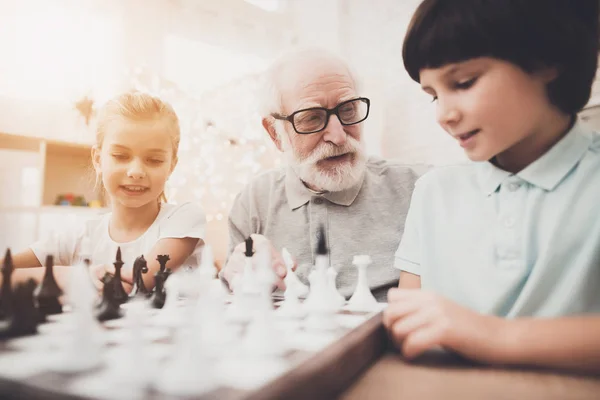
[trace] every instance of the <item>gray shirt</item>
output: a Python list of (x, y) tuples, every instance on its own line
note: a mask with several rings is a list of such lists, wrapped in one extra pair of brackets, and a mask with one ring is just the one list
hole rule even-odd
[(330, 252), (330, 264), (338, 271), (337, 287), (344, 296), (349, 297), (355, 288), (357, 277), (356, 267), (352, 265), (353, 255), (369, 254), (372, 261), (367, 273), (370, 288), (379, 300), (384, 300), (388, 289), (398, 283), (399, 271), (393, 267), (395, 254), (404, 230), (404, 226), (414, 185), (419, 175), (416, 168), (385, 160), (369, 158), (363, 178), (355, 186), (343, 191), (318, 194), (309, 190), (289, 167), (272, 170), (260, 174), (237, 195), (229, 216), (230, 247), (229, 252), (251, 234), (256, 233), (266, 236), (279, 252), (285, 246), (298, 261), (297, 275), (307, 284), (307, 277), (314, 262), (320, 224), (324, 225), (327, 242)]

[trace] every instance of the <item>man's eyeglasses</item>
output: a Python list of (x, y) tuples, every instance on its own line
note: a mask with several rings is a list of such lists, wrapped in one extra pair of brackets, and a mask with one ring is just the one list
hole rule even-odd
[(330, 117), (332, 114), (337, 116), (341, 124), (345, 126), (357, 124), (363, 121), (368, 117), (370, 105), (370, 100), (367, 98), (358, 98), (342, 102), (332, 109), (320, 107), (309, 108), (296, 111), (288, 116), (286, 116), (276, 113), (270, 115), (276, 119), (286, 120), (292, 123), (295, 131), (299, 134), (309, 134), (318, 132), (323, 130), (327, 127)]

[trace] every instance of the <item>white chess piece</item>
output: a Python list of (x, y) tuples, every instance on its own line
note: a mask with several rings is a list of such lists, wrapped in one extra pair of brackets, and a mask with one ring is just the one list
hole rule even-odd
[(203, 254), (202, 262), (196, 273), (197, 297), (194, 306), (194, 317), (197, 321), (201, 321), (202, 328), (199, 334), (199, 340), (203, 341), (206, 345), (207, 352), (213, 355), (217, 355), (223, 351), (222, 347), (232, 341), (235, 328), (227, 325), (224, 317), (225, 307), (226, 290), (221, 281), (214, 278), (216, 271), (214, 264), (210, 247), (205, 247)]
[(210, 245), (206, 244), (203, 247), (202, 256), (202, 260), (199, 266), (194, 270), (191, 284), (194, 286), (184, 294), (188, 297), (197, 297), (209, 290), (210, 282), (215, 279), (217, 270), (214, 264), (214, 259), (212, 249)]
[(284, 294), (285, 299), (276, 311), (276, 314), (282, 317), (288, 318), (297, 319), (303, 318), (306, 314), (306, 310), (302, 306), (302, 304), (299, 300), (297, 291), (299, 286), (293, 285), (288, 285)]
[(286, 287), (295, 286), (295, 291), (298, 297), (306, 297), (310, 289), (303, 283), (300, 280), (293, 269), (294, 262), (288, 250), (284, 247), (281, 252), (287, 271), (286, 276), (284, 280)]
[(354, 292), (348, 303), (348, 308), (355, 311), (365, 311), (365, 312), (378, 310), (379, 308), (377, 301), (371, 292), (367, 281), (366, 270), (369, 264), (371, 264), (371, 258), (367, 255), (358, 255), (353, 257), (353, 264), (358, 268), (358, 275), (357, 284)]
[(174, 351), (168, 361), (166, 367), (156, 380), (156, 387), (160, 392), (177, 396), (190, 396), (194, 397), (213, 390), (217, 387), (218, 382), (213, 371), (214, 360), (212, 355), (208, 351), (203, 330), (207, 328), (206, 321), (200, 321), (202, 315), (197, 313), (194, 307), (188, 307), (186, 316), (191, 322), (191, 326), (184, 328), (180, 327), (176, 333)]
[(246, 353), (253, 356), (266, 356), (281, 355), (286, 350), (280, 334), (276, 328), (273, 319), (274, 315), (271, 295), (274, 282), (276, 278), (271, 266), (271, 255), (269, 249), (265, 249), (258, 253), (259, 261), (257, 268), (257, 287), (259, 295), (259, 299), (256, 304), (251, 320), (247, 328), (243, 345)]
[(104, 344), (101, 334), (101, 329), (94, 315), (94, 306), (97, 300), (97, 293), (90, 283), (87, 267), (82, 260), (79, 264), (73, 265), (67, 292), (67, 300), (72, 309), (71, 316), (64, 322), (72, 325), (67, 338), (63, 342), (64, 346), (59, 355), (59, 359), (52, 368), (62, 372), (78, 372), (90, 370), (100, 365), (102, 361), (102, 352)]
[(233, 322), (246, 322), (250, 319), (256, 294), (256, 275), (252, 265), (252, 257), (246, 256), (244, 262), (243, 275), (236, 274), (230, 284), (233, 291), (233, 299), (231, 304), (227, 311), (227, 318)]
[(336, 282), (337, 272), (334, 268), (330, 266), (327, 270), (329, 294), (331, 298), (332, 305), (335, 305), (338, 309), (342, 307), (346, 301), (345, 297), (340, 294), (337, 289)]
[(309, 315), (305, 320), (305, 327), (309, 329), (322, 330), (331, 330), (336, 329), (337, 325), (333, 317), (337, 308), (329, 293), (328, 286), (328, 276), (327, 271), (328, 259), (327, 255), (317, 254), (315, 261), (315, 269), (309, 274), (310, 290), (309, 294), (304, 303)]
[(143, 320), (147, 317), (149, 304), (145, 301), (138, 298), (131, 301), (124, 318), (125, 328), (129, 331), (129, 335), (122, 347), (117, 350), (112, 356), (119, 359), (118, 366), (108, 372), (109, 376), (108, 381), (113, 382), (108, 386), (113, 386), (112, 389), (123, 391), (124, 397), (131, 398), (140, 398), (143, 393), (153, 380), (156, 373), (157, 364), (148, 356), (148, 341), (144, 334), (145, 325)]

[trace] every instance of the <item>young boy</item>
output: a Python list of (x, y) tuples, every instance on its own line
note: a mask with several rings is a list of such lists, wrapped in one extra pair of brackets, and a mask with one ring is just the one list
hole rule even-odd
[(600, 136), (577, 121), (576, 115), (588, 101), (597, 65), (598, 48), (597, 7), (587, 1), (551, 0), (424, 0), (416, 11), (405, 38), (403, 52), (406, 70), (436, 102), (438, 123), (462, 146), (473, 164), (439, 169), (423, 176), (416, 184), (403, 238), (396, 254), (395, 265), (401, 272), (399, 288), (388, 292), (389, 307), (384, 311), (384, 322), (395, 344), (410, 358), (438, 345), (480, 362), (505, 365), (518, 364), (600, 371), (600, 316), (590, 316), (600, 310)]

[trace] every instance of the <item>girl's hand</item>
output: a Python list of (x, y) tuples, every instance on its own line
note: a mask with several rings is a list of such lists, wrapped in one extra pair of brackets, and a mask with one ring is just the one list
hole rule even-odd
[[(102, 279), (106, 273), (113, 275), (115, 274), (115, 269), (113, 265), (109, 265), (99, 264), (101, 265), (90, 266), (89, 271), (92, 281), (97, 290), (101, 292), (104, 285)], [(127, 282), (122, 280), (123, 287), (128, 293), (131, 291), (132, 285)]]

